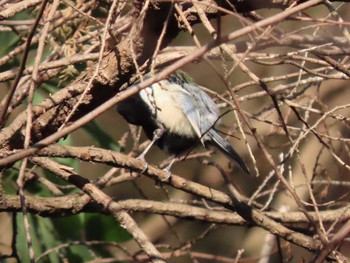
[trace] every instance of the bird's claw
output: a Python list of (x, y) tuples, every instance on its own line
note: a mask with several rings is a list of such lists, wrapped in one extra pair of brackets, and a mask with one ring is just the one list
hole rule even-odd
[(143, 163), (144, 166), (142, 171), (140, 172), (142, 173), (146, 172), (149, 166), (150, 165), (146, 162)]
[(171, 162), (162, 170), (167, 174), (165, 178), (161, 179), (162, 182), (168, 181), (171, 177), (172, 173), (170, 170), (173, 165), (177, 159), (178, 158), (173, 158), (173, 160), (171, 160)]
[(165, 172), (166, 172), (166, 177), (160, 179), (155, 182), (155, 187), (158, 188), (162, 188), (163, 182), (164, 182), (168, 181), (171, 177), (172, 174), (171, 171), (165, 168), (165, 169), (162, 170)]
[(135, 159), (137, 159), (143, 162), (143, 171), (142, 169), (141, 174), (145, 172), (146, 172), (147, 168), (148, 170), (149, 165), (145, 159), (143, 154), (142, 154)]
[(161, 182), (165, 182), (169, 180), (171, 178), (172, 174), (172, 172), (170, 170), (166, 169), (162, 170), (165, 172), (166, 172), (166, 177), (161, 179)]

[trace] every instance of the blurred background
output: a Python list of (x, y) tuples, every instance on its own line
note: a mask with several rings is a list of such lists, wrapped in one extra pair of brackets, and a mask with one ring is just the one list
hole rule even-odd
[[(228, 192), (227, 185), (214, 163), (223, 169), (236, 189), (243, 195), (259, 204), (258, 208), (262, 211), (286, 213), (301, 210), (275, 174), (253, 135), (240, 114), (235, 116), (236, 105), (232, 101), (228, 88), (236, 95), (241, 111), (275, 161), (277, 168), (289, 182), (309, 211), (329, 211), (340, 208), (349, 209), (349, 92), (348, 67), (349, 37), (348, 30), (350, 5), (343, 3), (332, 3), (331, 7), (326, 5), (316, 6), (277, 23), (268, 29), (254, 32), (227, 44), (226, 48), (234, 51), (236, 56), (249, 70), (249, 74), (223, 49), (215, 49), (209, 56), (211, 66), (204, 60), (185, 65), (182, 69), (190, 75), (196, 83), (207, 88), (224, 115), (216, 128), (222, 132), (247, 163), (253, 174), (247, 175), (220, 153), (199, 146), (184, 159), (173, 166), (172, 173), (224, 193)], [(306, 250), (271, 235), (261, 228), (249, 225), (239, 226), (217, 224), (150, 213), (131, 212), (132, 216), (149, 238), (168, 258), (168, 262), (283, 262), (302, 262), (312, 259), (314, 255)], [(35, 255), (39, 262), (113, 262), (134, 261), (139, 247), (113, 217), (100, 213), (86, 213), (68, 216), (43, 217), (32, 213), (28, 216)], [(76, 8), (89, 15), (83, 16), (66, 1), (59, 5), (55, 19), (65, 21), (49, 32), (42, 64), (78, 54), (98, 52), (103, 25), (95, 23), (90, 16), (104, 23), (110, 6), (109, 2), (98, 2), (90, 6), (90, 1), (78, 1)], [(95, 181), (109, 173), (113, 175), (103, 191), (117, 201), (136, 199), (191, 205), (221, 211), (225, 208), (164, 184), (160, 185), (148, 177), (134, 174), (125, 169), (114, 169), (107, 165), (57, 158), (56, 161), (73, 168), (79, 175)], [(114, 109), (110, 109), (88, 124), (58, 142), (62, 145), (81, 146), (94, 146), (136, 156), (141, 152), (139, 146), (148, 141), (141, 128), (130, 126)], [(38, 11), (38, 6), (33, 5), (0, 22), (0, 98), (3, 104), (14, 78), (9, 78), (11, 71), (19, 67), (23, 51), (15, 52), (22, 45)], [(25, 195), (47, 197), (71, 195), (81, 193), (76, 188), (42, 168), (29, 163), (25, 188)], [(22, 213), (2, 210), (0, 214), (0, 255), (10, 255), (12, 243), (16, 235), (16, 247), (22, 262), (30, 262), (24, 233)], [(92, 61), (83, 61), (77, 64), (40, 72), (50, 74), (35, 91), (34, 104), (38, 104), (73, 81)], [(253, 21), (273, 16), (282, 10), (276, 9), (258, 9), (244, 18), (240, 15), (228, 15), (210, 22), (216, 29), (220, 19), (221, 35), (225, 35), (249, 25)], [(192, 36), (186, 30), (179, 34), (162, 53), (173, 51), (175, 47), (190, 52), (194, 46), (194, 35), (203, 46), (213, 40), (205, 24), (196, 24)], [(9, 125), (26, 109), (30, 74), (22, 78), (12, 101), (5, 127)], [(2, 173), (3, 194), (14, 196), (17, 192), (16, 180), (21, 163), (17, 163)], [(272, 99), (252, 78), (253, 73), (274, 92), (290, 137), (286, 135)], [(155, 146), (145, 157), (150, 165), (161, 166), (170, 158)], [(335, 221), (321, 224), (327, 236), (332, 239), (342, 225)], [(312, 225), (307, 223), (302, 225), (293, 225), (292, 229), (312, 237), (316, 234)], [(37, 45), (32, 44), (26, 66), (32, 66), (36, 55)], [(344, 255), (349, 256), (347, 238), (339, 249)], [(127, 1), (121, 8), (123, 15), (132, 7)], [(47, 187), (48, 180), (58, 192)], [(17, 262), (13, 257), (2, 262)], [(339, 221), (346, 220), (339, 214)]]

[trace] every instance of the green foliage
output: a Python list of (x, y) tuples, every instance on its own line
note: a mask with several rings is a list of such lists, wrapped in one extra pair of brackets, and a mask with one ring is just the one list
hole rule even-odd
[[(6, 55), (7, 54), (17, 46), (19, 45), (20, 39), (17, 35), (12, 32), (1, 32), (0, 35), (0, 44), (1, 42), (0, 49), (0, 55), (1, 57)], [(9, 63), (7, 63), (2, 66), (0, 66), (0, 72), (8, 70), (18, 66), (20, 62), (16, 59), (12, 59)]]
[(92, 239), (107, 241), (122, 242), (129, 240), (131, 237), (129, 233), (123, 228), (119, 225), (113, 217), (99, 214), (85, 213), (84, 216), (85, 217), (86, 235), (87, 239), (91, 240)]
[(15, 182), (19, 172), (20, 163), (18, 162), (10, 169), (8, 169), (4, 170), (3, 183), (4, 192), (7, 194), (16, 194), (17, 192), (17, 187), (15, 183), (13, 182)]
[[(85, 262), (93, 259), (94, 255), (103, 256), (111, 256), (110, 252), (103, 246), (91, 246), (83, 244), (74, 244), (75, 240), (84, 242), (93, 241), (104, 241), (123, 242), (131, 239), (130, 235), (117, 223), (113, 217), (88, 213), (59, 218), (43, 218), (39, 216), (29, 214), (28, 217), (31, 229), (32, 246), (37, 258), (43, 253), (58, 246), (62, 246), (58, 251), (71, 262)], [(17, 224), (18, 230), (16, 247), (22, 262), (29, 262), (29, 254), (27, 245), (22, 213), (17, 213)], [(46, 262), (55, 263), (61, 262), (57, 250), (52, 250), (51, 253), (40, 258), (39, 262)]]
[(120, 151), (120, 147), (118, 143), (109, 134), (105, 132), (105, 130), (100, 127), (95, 121), (90, 122), (84, 126), (85, 131), (92, 137), (92, 139), (96, 141), (100, 147), (107, 149), (111, 149), (111, 150), (119, 152)]
[[(30, 235), (36, 259), (45, 252), (52, 251), (47, 255), (43, 256), (38, 262), (49, 262), (55, 263), (62, 262), (61, 254), (70, 262), (85, 262), (93, 259), (97, 255), (110, 255), (109, 251), (102, 246), (90, 246), (83, 244), (73, 243), (98, 240), (119, 242), (129, 240), (130, 236), (118, 223), (113, 217), (97, 214), (82, 214), (57, 218), (46, 218), (28, 213), (28, 217), (30, 228)], [(86, 61), (75, 65), (68, 66), (57, 76), (47, 81), (35, 90), (33, 104), (38, 105), (51, 94), (55, 93), (70, 82), (82, 71), (86, 68)], [(0, 31), (0, 57), (5, 56), (24, 43), (29, 31), (15, 31), (10, 32)], [(120, 150), (119, 144), (94, 121), (83, 127), (98, 146), (116, 151)], [(29, 253), (24, 225), (23, 213), (13, 213), (16, 223), (16, 248), (21, 262), (30, 262)], [(68, 27), (62, 28), (66, 31), (55, 31), (57, 45), (64, 47), (66, 52), (70, 44), (75, 44), (74, 39), (76, 32), (82, 29), (78, 23), (75, 28), (74, 21), (70, 21)], [(3, 185), (5, 194), (16, 195), (18, 190), (15, 182), (18, 175), (21, 162), (17, 162), (14, 166), (3, 171)], [(51, 197), (52, 193), (48, 190), (46, 186), (33, 180), (28, 182), (25, 186), (25, 192), (39, 196)], [(58, 186), (67, 185), (66, 181), (46, 170), (35, 169), (34, 172), (39, 174)], [(1, 72), (19, 67), (23, 52), (13, 57), (0, 68)], [(36, 10), (29, 9), (17, 15), (8, 20), (25, 20), (35, 18)], [(66, 158), (53, 158), (60, 164), (79, 170), (79, 161)], [(31, 66), (36, 56), (37, 45), (31, 45), (29, 52), (26, 67)], [(64, 145), (74, 145), (72, 136), (68, 136), (57, 143)], [(51, 42), (45, 48), (42, 61), (50, 54)], [(34, 165), (29, 163), (27, 167), (28, 172)], [(63, 190), (65, 194), (73, 190)], [(59, 245), (63, 248), (55, 250)], [(81, 191), (73, 187), (74, 191)], [(10, 81), (5, 85), (10, 86)], [(23, 102), (23, 107), (27, 104)], [(72, 38), (73, 42), (68, 41)]]
[[(55, 235), (55, 231), (51, 222), (51, 220), (47, 220), (38, 216), (33, 215), (29, 214), (28, 219), (30, 226), (30, 231), (32, 243), (32, 247), (34, 250), (35, 255), (39, 255), (51, 248), (60, 244)], [(17, 213), (17, 228), (18, 233), (17, 236), (16, 245), (17, 251), (22, 262), (29, 262), (29, 257), (28, 246), (27, 246), (25, 230), (23, 222), (23, 217), (22, 213)], [(45, 260), (45, 262), (49, 262), (56, 263), (60, 262), (59, 258), (57, 254), (54, 253), (49, 255), (48, 260)]]

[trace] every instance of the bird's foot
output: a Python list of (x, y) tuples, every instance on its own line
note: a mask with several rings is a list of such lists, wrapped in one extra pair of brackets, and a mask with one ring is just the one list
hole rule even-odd
[(146, 172), (147, 168), (148, 170), (149, 165), (145, 159), (144, 155), (146, 154), (141, 153), (143, 154), (139, 155), (136, 159), (137, 159), (143, 162), (143, 171), (142, 169), (141, 174), (145, 172)]
[(170, 162), (169, 165), (167, 165), (164, 169), (163, 167), (163, 171), (167, 174), (166, 175), (165, 177), (160, 179), (156, 181), (155, 186), (157, 188), (162, 188), (163, 184), (163, 182), (166, 182), (171, 179), (172, 173), (170, 170), (170, 169), (174, 162), (174, 160)]
[(142, 153), (136, 158), (144, 162), (144, 168), (141, 173), (144, 173), (147, 169), (149, 165), (148, 164), (146, 160), (145, 161), (145, 156), (155, 142), (161, 137), (164, 132), (164, 128), (159, 128), (154, 131), (153, 138), (152, 140)]
[(160, 179), (155, 182), (155, 188), (161, 188), (163, 187), (163, 183), (168, 181), (171, 177), (172, 174), (171, 171), (164, 169), (163, 170), (165, 173), (166, 171), (166, 177)]
[(164, 182), (168, 181), (171, 177), (172, 176), (172, 172), (170, 170), (164, 169), (163, 170), (165, 173), (166, 171), (166, 177), (162, 178), (161, 181)]
[(172, 158), (174, 159), (170, 161), (170, 163), (162, 170), (167, 174), (165, 178), (161, 179), (162, 182), (168, 181), (171, 177), (172, 173), (170, 170), (173, 165), (177, 159), (178, 158)]

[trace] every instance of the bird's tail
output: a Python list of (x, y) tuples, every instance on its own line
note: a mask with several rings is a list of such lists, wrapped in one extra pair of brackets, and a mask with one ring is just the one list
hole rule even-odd
[(243, 160), (239, 155), (227, 141), (223, 138), (213, 129), (212, 129), (207, 132), (207, 134), (212, 138), (211, 142), (216, 146), (228, 157), (233, 160), (237, 162), (242, 170), (248, 174), (250, 174), (250, 172), (247, 166)]

